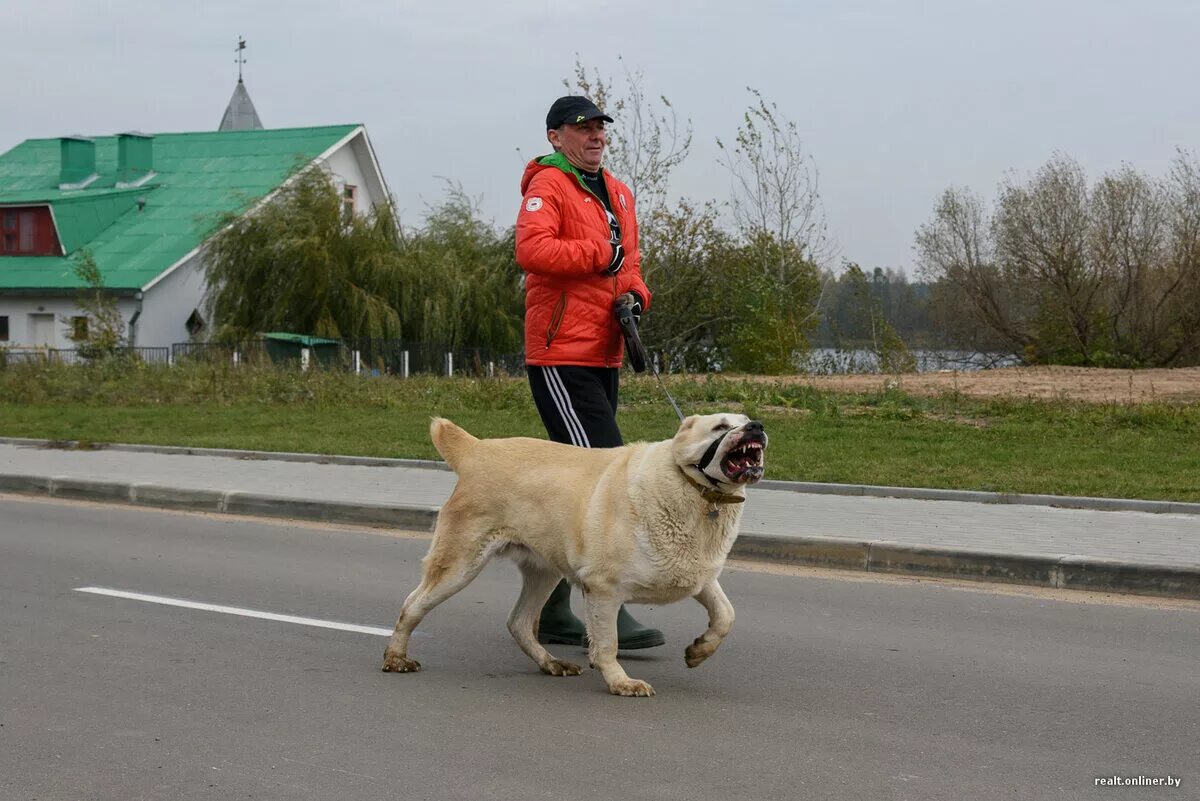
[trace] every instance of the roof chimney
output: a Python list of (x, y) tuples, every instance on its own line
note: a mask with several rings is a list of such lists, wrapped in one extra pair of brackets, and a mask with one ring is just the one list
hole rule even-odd
[(74, 135), (60, 138), (61, 163), (59, 188), (63, 190), (80, 189), (84, 188), (98, 177), (95, 168), (95, 144), (93, 140), (82, 136)]
[(122, 188), (139, 185), (153, 175), (153, 136), (138, 132), (125, 132), (117, 135), (118, 150), (117, 187)]

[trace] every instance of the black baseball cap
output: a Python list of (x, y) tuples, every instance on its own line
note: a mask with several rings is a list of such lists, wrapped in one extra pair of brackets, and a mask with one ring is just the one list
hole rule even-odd
[(597, 118), (610, 123), (615, 121), (599, 109), (590, 99), (584, 96), (565, 96), (557, 99), (551, 106), (546, 119), (547, 130), (560, 128), (563, 124), (578, 124)]

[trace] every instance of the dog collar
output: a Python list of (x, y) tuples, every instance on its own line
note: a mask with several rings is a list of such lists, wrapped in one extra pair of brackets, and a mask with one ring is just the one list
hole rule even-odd
[(703, 499), (713, 504), (726, 504), (745, 503), (745, 497), (721, 492), (712, 488), (706, 487), (693, 479), (685, 472), (681, 469), (680, 471), (684, 478), (694, 487), (699, 490)]

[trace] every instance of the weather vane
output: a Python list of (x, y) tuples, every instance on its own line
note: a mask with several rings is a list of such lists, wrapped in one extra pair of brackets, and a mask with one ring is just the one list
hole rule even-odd
[(239, 68), (239, 83), (242, 82), (242, 65), (247, 62), (242, 52), (246, 49), (246, 44), (245, 39), (239, 36), (239, 41), (235, 52), (237, 56), (236, 62)]

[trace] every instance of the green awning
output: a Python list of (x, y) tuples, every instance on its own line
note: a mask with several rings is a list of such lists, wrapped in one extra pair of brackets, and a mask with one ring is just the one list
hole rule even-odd
[(302, 345), (308, 347), (319, 345), (336, 345), (340, 344), (339, 340), (318, 337), (284, 332), (270, 332), (259, 334), (263, 339)]

